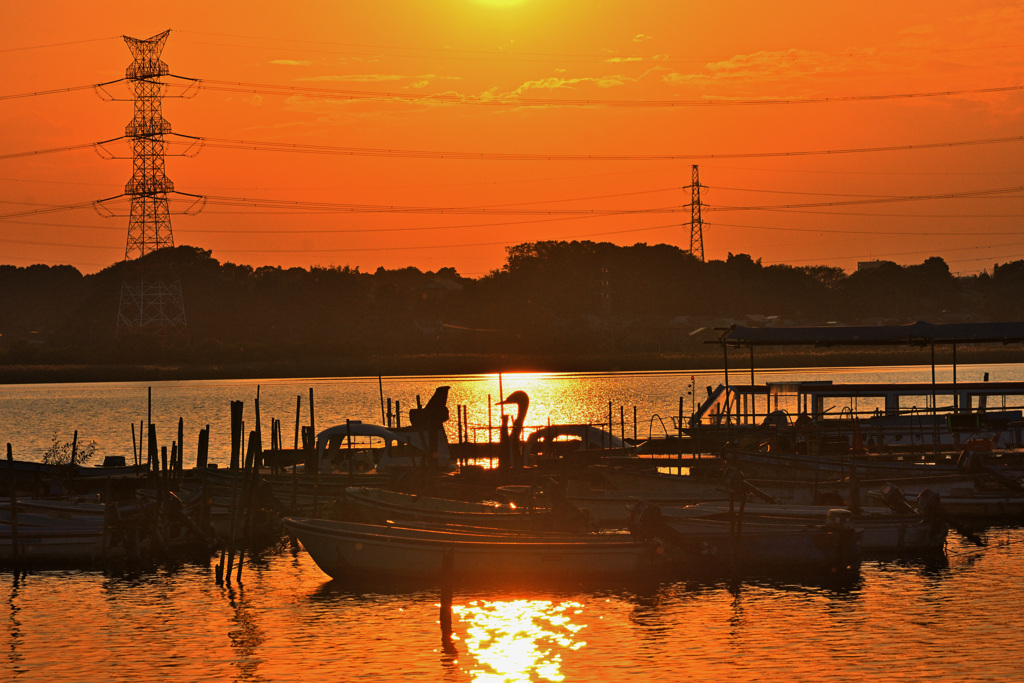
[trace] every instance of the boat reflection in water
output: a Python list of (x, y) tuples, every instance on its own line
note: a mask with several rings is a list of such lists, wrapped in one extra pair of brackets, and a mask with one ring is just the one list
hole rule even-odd
[(565, 677), (561, 670), (563, 653), (582, 649), (587, 645), (581, 636), (585, 625), (578, 623), (573, 617), (582, 613), (584, 606), (576, 601), (520, 600), (498, 601), (481, 600), (453, 607), (453, 612), (461, 621), (462, 641), (465, 653), (472, 659), (463, 666), (472, 676), (474, 681), (526, 681), (535, 680), (562, 681)]

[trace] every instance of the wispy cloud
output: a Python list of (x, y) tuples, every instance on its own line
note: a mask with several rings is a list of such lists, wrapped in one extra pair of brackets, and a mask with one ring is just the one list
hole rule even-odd
[(401, 74), (335, 74), (301, 78), (296, 80), (308, 82), (333, 82), (370, 83), (412, 81), (407, 87), (416, 88), (422, 88), (437, 80), (459, 80), (459, 77), (451, 76), (442, 76), (435, 74), (405, 75)]
[(628, 57), (614, 57), (604, 60), (609, 63), (621, 63), (636, 62), (640, 62), (645, 61), (643, 57), (632, 56)]
[(648, 35), (642, 34), (638, 34), (633, 37), (632, 41), (636, 43), (640, 43), (645, 42), (652, 39), (652, 37)]
[(345, 75), (324, 75), (300, 78), (299, 81), (312, 82), (377, 82), (398, 81), (408, 77), (395, 74), (347, 74)]
[(306, 60), (278, 59), (276, 60), (272, 60), (269, 62), (270, 64), (286, 66), (311, 66), (313, 62)]

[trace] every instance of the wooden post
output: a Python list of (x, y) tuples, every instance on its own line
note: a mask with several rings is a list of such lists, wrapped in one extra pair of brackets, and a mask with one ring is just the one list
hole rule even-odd
[(183, 470), (184, 448), (184, 429), (183, 418), (179, 416), (178, 427), (178, 438), (177, 442), (178, 446), (175, 475), (180, 479)]
[(148, 468), (150, 472), (155, 474), (159, 470), (158, 454), (156, 429), (154, 424), (149, 423), (148, 434), (148, 451), (147, 458)]
[(74, 433), (72, 445), (71, 460), (71, 464), (73, 467), (76, 463), (77, 451), (78, 431), (75, 429)]
[(294, 444), (293, 449), (298, 450), (299, 449), (300, 427), (301, 405), (302, 396), (297, 394), (296, 415), (295, 421)]
[(205, 428), (200, 430), (198, 439), (196, 467), (198, 469), (206, 469), (208, 465), (209, 431), (209, 424)]
[(244, 405), (242, 401), (230, 401), (231, 421), (231, 446), (230, 469), (237, 470), (240, 464), (241, 452), (243, 409)]
[(457, 404), (457, 443), (462, 444), (462, 406)]
[(637, 407), (635, 404), (633, 407), (633, 441), (635, 445), (637, 441)]
[(253, 469), (257, 471), (262, 467), (262, 435), (261, 424), (260, 401), (260, 387), (258, 384), (257, 391), (257, 395), (254, 402), (255, 416), (255, 433), (257, 441), (258, 450), (254, 455)]
[(677, 472), (680, 476), (681, 474), (683, 455), (683, 443), (682, 439), (683, 429), (683, 398), (681, 395), (679, 398), (678, 412), (677, 429), (678, 453), (678, 458), (679, 462)]
[[(246, 544), (252, 533), (252, 521), (255, 493), (255, 485), (259, 459), (262, 446), (258, 419), (257, 428), (249, 434), (249, 445), (242, 474), (243, 486), (241, 490), (242, 494), (239, 501), (239, 522), (242, 526), (242, 536), (238, 554), (236, 582), (241, 583), (241, 578)], [(256, 410), (258, 415), (258, 397)]]
[(310, 420), (310, 427), (315, 448), (316, 431), (315, 422), (314, 392), (311, 386), (309, 390)]
[(12, 563), (16, 569), (19, 565), (20, 555), (20, 548), (18, 530), (17, 492), (16, 481), (16, 473), (13, 455), (12, 445), (8, 441), (6, 450), (6, 454), (9, 471), (9, 487), (11, 518), (11, 535), (12, 557)]
[(608, 403), (608, 439), (604, 440), (608, 442), (602, 444), (602, 448), (606, 448), (610, 447), (610, 439), (613, 434), (613, 404), (610, 400)]
[(351, 420), (346, 418), (346, 445), (348, 456), (348, 464), (349, 486), (354, 486), (354, 461), (352, 449)]
[(139, 462), (139, 457), (135, 431), (134, 426), (134, 422), (131, 425), (132, 430), (133, 446), (133, 464), (137, 466)]
[(620, 405), (620, 437), (621, 441), (625, 442), (625, 433), (624, 410), (624, 406)]

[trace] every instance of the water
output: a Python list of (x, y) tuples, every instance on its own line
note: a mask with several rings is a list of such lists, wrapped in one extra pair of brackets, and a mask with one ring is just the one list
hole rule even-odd
[[(129, 575), (87, 571), (39, 571), (19, 576), (0, 571), (0, 681), (134, 681), (157, 678), (169, 681), (313, 681), (332, 680), (517, 681), (1010, 680), (1024, 680), (1024, 666), (1019, 657), (1019, 597), (1024, 581), (1024, 528), (998, 527), (985, 530), (986, 547), (978, 548), (951, 535), (946, 557), (931, 561), (865, 562), (856, 576), (839, 579), (714, 579), (687, 577), (633, 586), (457, 586), (453, 603), (453, 648), (442, 645), (438, 590), (428, 586), (345, 584), (328, 580), (303, 551), (280, 545), (245, 563), (241, 585), (217, 586), (212, 562), (200, 561)], [(229, 400), (245, 400), (248, 420), (258, 385), (262, 416), (294, 421), (296, 396), (314, 389), (318, 427), (352, 418), (380, 421), (378, 378), (363, 379), (153, 383), (153, 419), (171, 440), (179, 414), (185, 419), (187, 434), (211, 423), (211, 460), (225, 462)], [(131, 454), (131, 425), (146, 417), (148, 384), (74, 384), (0, 387), (0, 441), (11, 441), (19, 458), (43, 453), (55, 428), (65, 440), (76, 427), (82, 439), (98, 441), (101, 454)], [(627, 431), (631, 431), (633, 404), (644, 427), (654, 414), (672, 415), (689, 396), (690, 372), (608, 375), (503, 376), (503, 390), (527, 389), (533, 400), (528, 423), (607, 420), (608, 403), (627, 406)], [(451, 404), (469, 404), (471, 422), (486, 424), (486, 398), (498, 396), (497, 376), (447, 378), (383, 378), (384, 394), (412, 406), (418, 392), (425, 401), (438, 383), (452, 385)], [(758, 372), (757, 381), (813, 378), (928, 381), (930, 368)], [(958, 368), (960, 379), (1021, 380), (1024, 365)], [(720, 381), (717, 373), (693, 374), (698, 393)]]

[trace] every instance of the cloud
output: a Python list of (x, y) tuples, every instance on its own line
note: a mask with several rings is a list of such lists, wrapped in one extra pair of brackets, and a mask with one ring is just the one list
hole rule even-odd
[(269, 62), (270, 64), (286, 66), (308, 66), (312, 65), (312, 61), (303, 60), (279, 59), (277, 60), (272, 60)]
[(643, 57), (630, 56), (632, 57), (614, 57), (604, 60), (609, 63), (643, 62)]
[(398, 74), (348, 74), (344, 75), (326, 75), (301, 78), (296, 80), (308, 82), (345, 82), (366, 83), (393, 82), (407, 80), (412, 81), (409, 87), (422, 88), (434, 81), (441, 80), (460, 80), (459, 76), (442, 76), (435, 74), (407, 75)]
[(652, 39), (652, 37), (644, 34), (638, 34), (633, 37), (632, 41), (636, 43), (640, 43), (645, 42)]
[(684, 73), (672, 71), (661, 77), (665, 83), (682, 85), (696, 81), (725, 80), (734, 81), (749, 80), (766, 81), (805, 78), (809, 76), (843, 73), (873, 68), (872, 63), (876, 55), (870, 50), (849, 54), (836, 55), (799, 49), (791, 49), (782, 51), (765, 51), (736, 55), (728, 59), (707, 63), (703, 72)]
[(393, 74), (349, 74), (347, 75), (328, 75), (300, 78), (299, 81), (312, 82), (382, 82), (402, 80), (410, 77)]
[(609, 76), (572, 78), (552, 77), (527, 81), (511, 91), (503, 93), (497, 93), (493, 90), (485, 92), (481, 97), (486, 98), (501, 99), (525, 95), (532, 90), (573, 90), (579, 87), (588, 85), (600, 88), (609, 88), (621, 86), (639, 79), (618, 75), (607, 75)]

